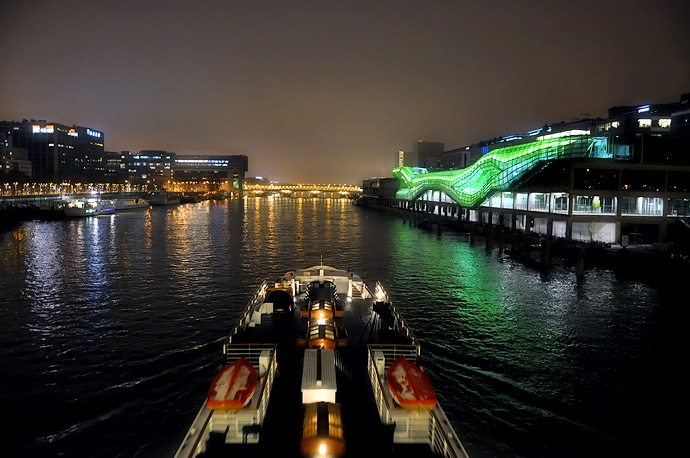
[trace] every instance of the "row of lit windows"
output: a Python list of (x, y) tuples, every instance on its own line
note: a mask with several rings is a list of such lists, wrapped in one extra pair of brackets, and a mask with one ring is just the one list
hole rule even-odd
[[(504, 192), (495, 195), (484, 204), (489, 207), (539, 212), (547, 212), (567, 214), (571, 203), (573, 214), (598, 214), (615, 216), (620, 205), (620, 216), (663, 216), (664, 199), (660, 197), (643, 197), (639, 196), (627, 197), (580, 195), (570, 196), (564, 193), (550, 193), (515, 194)], [(690, 203), (690, 199), (686, 198), (666, 198), (667, 209), (666, 216), (686, 216)]]
[(334, 330), (331, 326), (321, 325), (317, 325), (309, 327), (309, 339), (312, 340), (319, 338), (324, 338), (330, 340), (335, 340), (335, 334)]
[(177, 159), (174, 161), (180, 164), (199, 165), (210, 165), (216, 167), (227, 167), (229, 162), (228, 160), (214, 159)]
[[(648, 118), (638, 119), (638, 127), (643, 128), (651, 128), (653, 124), (653, 120)], [(656, 123), (659, 128), (670, 128), (671, 124), (671, 118), (662, 118), (658, 119)]]
[[(638, 121), (638, 128), (650, 128), (654, 126), (660, 128), (667, 129), (671, 127), (671, 118), (662, 118), (655, 120), (648, 118), (639, 118)], [(605, 123), (597, 126), (596, 130), (600, 132), (606, 131), (620, 127), (620, 121), (613, 121), (611, 122)]]
[[(329, 403), (327, 403), (328, 408), (327, 413), (328, 417), (326, 423), (328, 426), (328, 431), (326, 436), (338, 439), (344, 438), (342, 420), (338, 405)], [(305, 417), (303, 425), (303, 438), (309, 438), (315, 437), (319, 434), (318, 421), (318, 404), (309, 404), (305, 406)]]
[(602, 131), (607, 131), (611, 129), (615, 129), (619, 127), (621, 122), (617, 121), (613, 121), (597, 126), (597, 131), (601, 132)]

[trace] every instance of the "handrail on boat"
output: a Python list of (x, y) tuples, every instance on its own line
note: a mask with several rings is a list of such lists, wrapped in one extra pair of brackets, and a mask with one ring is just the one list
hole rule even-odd
[(231, 342), (233, 336), (246, 327), (247, 323), (251, 320), (251, 316), (254, 311), (256, 305), (261, 305), (266, 291), (268, 287), (268, 281), (264, 280), (259, 288), (252, 296), (245, 307), (240, 317), (226, 339), (227, 344)]
[[(368, 349), (368, 373), (373, 391), (380, 419), (383, 424), (395, 424), (396, 418), (393, 417), (393, 412), (388, 406), (393, 403), (390, 394), (383, 387), (385, 383), (385, 374), (389, 366), (397, 357), (402, 356), (409, 360), (413, 360), (419, 347), (415, 345), (387, 344), (369, 344)], [(468, 454), (439, 403), (429, 413), (429, 430), (424, 426), (424, 422), (419, 423), (416, 429), (416, 433), (422, 433), (425, 437), (433, 451), (445, 458), (468, 458)], [(415, 429), (411, 420), (406, 426), (410, 429)], [(399, 420), (400, 410), (396, 415)]]
[(400, 313), (381, 283), (377, 280), (376, 284), (374, 297), (377, 302), (383, 302), (387, 303), (393, 315), (401, 333), (412, 341), (413, 345), (417, 346), (418, 350), (418, 358), (421, 358), (421, 346), (417, 338)]

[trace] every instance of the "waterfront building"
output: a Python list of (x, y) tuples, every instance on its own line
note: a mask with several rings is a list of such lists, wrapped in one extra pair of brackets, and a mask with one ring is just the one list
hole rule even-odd
[(245, 174), (248, 170), (248, 158), (244, 155), (179, 155), (174, 158), (173, 166), (173, 170), (175, 181), (180, 182), (193, 182), (197, 183), (204, 182), (227, 183), (227, 187), (226, 191), (232, 195), (241, 196), (244, 186)]
[(153, 189), (159, 188), (165, 188), (167, 183), (173, 179), (173, 166), (175, 153), (161, 150), (143, 150), (138, 153), (134, 153), (130, 151), (122, 151), (120, 159), (121, 166), (124, 171), (126, 178), (131, 184), (151, 186)]
[(121, 153), (110, 151), (104, 151), (104, 181), (108, 183), (123, 183), (126, 178), (124, 171), (125, 171), (121, 161)]
[(245, 174), (248, 170), (248, 157), (241, 155), (182, 155), (162, 150), (143, 150), (137, 153), (131, 151), (113, 152), (104, 150), (104, 133), (88, 127), (70, 126), (43, 120), (25, 120), (19, 121), (0, 121), (0, 173), (5, 179), (26, 182), (31, 179), (37, 182), (52, 183), (127, 183), (138, 188), (154, 190), (169, 187), (172, 182), (216, 183), (215, 189), (235, 194), (241, 194)]
[[(690, 235), (686, 217), (690, 203), (690, 145), (688, 131), (690, 94), (683, 94), (679, 102), (610, 108), (607, 119), (582, 119), (545, 126), (523, 134), (496, 138), (473, 145), (483, 151), (477, 160), (463, 168), (429, 170), (425, 168), (398, 167), (393, 171), (400, 185), (395, 195), (395, 205), (400, 210), (426, 213), (435, 220), (456, 220), (584, 242), (661, 244)], [(380, 181), (378, 192), (367, 197), (369, 202), (389, 204), (391, 196), (381, 192)]]
[[(149, 186), (154, 189), (170, 188), (172, 183), (181, 188), (194, 188), (189, 184), (210, 183), (218, 185), (211, 189), (204, 189), (204, 191), (216, 191), (220, 190), (239, 195), (242, 191), (245, 175), (248, 170), (248, 157), (243, 155), (179, 155), (173, 152), (154, 150), (144, 150), (136, 154), (129, 152), (122, 152), (121, 161), (126, 172), (127, 180), (132, 184)], [(188, 183), (187, 187), (181, 184)]]
[(399, 180), (397, 178), (387, 177), (374, 177), (369, 179), (363, 180), (362, 189), (362, 194), (364, 201), (380, 206), (391, 207), (397, 207), (396, 194), (400, 186)]
[(429, 159), (439, 156), (444, 150), (444, 143), (440, 142), (432, 142), (420, 140), (413, 144), (413, 156), (415, 161), (414, 166), (420, 167), (424, 167)]
[(441, 142), (429, 142), (420, 140), (413, 145), (413, 151), (398, 150), (396, 157), (396, 167), (406, 166), (417, 167), (425, 167), (427, 162), (430, 162), (432, 158), (435, 158), (444, 152), (444, 144)]
[(32, 177), (32, 168), (31, 161), (28, 160), (28, 151), (24, 148), (11, 146), (11, 139), (8, 134), (0, 135), (0, 177), (10, 178), (10, 180), (20, 177)]
[(465, 168), (472, 164), (483, 154), (488, 151), (488, 147), (479, 144), (475, 144), (452, 150), (446, 151), (436, 156), (428, 157), (423, 165), (423, 167), (430, 171), (437, 170), (451, 170)]
[(57, 182), (61, 180), (86, 181), (98, 180), (102, 175), (104, 168), (103, 161), (104, 133), (91, 128), (76, 126), (69, 126), (43, 120), (29, 120), (25, 119), (20, 122), (10, 121), (0, 121), (0, 132), (9, 149), (20, 148), (27, 151), (28, 160), (31, 162), (32, 176), (37, 181)]

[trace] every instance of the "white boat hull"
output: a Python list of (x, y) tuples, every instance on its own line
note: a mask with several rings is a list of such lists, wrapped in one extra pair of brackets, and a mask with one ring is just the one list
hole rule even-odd
[(116, 209), (112, 201), (75, 201), (68, 204), (64, 209), (65, 216), (70, 217), (82, 217), (106, 215), (115, 213)]

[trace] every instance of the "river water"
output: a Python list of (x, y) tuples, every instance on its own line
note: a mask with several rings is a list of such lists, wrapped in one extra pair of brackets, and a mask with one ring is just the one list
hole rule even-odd
[(471, 457), (561, 457), (670, 456), (685, 437), (682, 417), (688, 406), (684, 375), (689, 366), (687, 337), (688, 302), (685, 285), (674, 282), (650, 284), (594, 268), (577, 277), (575, 268), (556, 261), (548, 271), (533, 269), (459, 233), (415, 229), (396, 215), (355, 207), (348, 199), (252, 199), (208, 202), (125, 212), (109, 216), (48, 222), (29, 222), (0, 236), (0, 398), (4, 420), (3, 457), (172, 457), (196, 413), (220, 362), (221, 343), (259, 282), (299, 266), (323, 263), (354, 270), (371, 283), (380, 279), (424, 346), (423, 360), (443, 406)]

